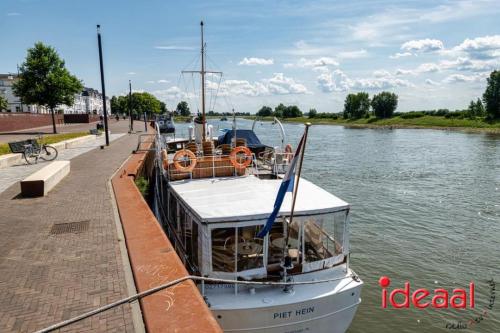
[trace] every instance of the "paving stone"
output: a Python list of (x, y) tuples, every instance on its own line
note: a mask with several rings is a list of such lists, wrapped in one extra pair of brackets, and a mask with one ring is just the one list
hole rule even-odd
[[(71, 158), (71, 173), (64, 179), (45, 197), (25, 199), (18, 196), (20, 189), (18, 180), (24, 178), (28, 167), (34, 169), (43, 165), (25, 167), (11, 172), (9, 168), (0, 170), (0, 332), (31, 332), (114, 301), (128, 296), (112, 207), (107, 181), (136, 147), (137, 136), (126, 134), (120, 137), (114, 135), (112, 144), (103, 150), (92, 147), (69, 149), (65, 158)], [(127, 304), (118, 308), (71, 325), (60, 331), (67, 332), (134, 332), (130, 306)], [(49, 232), (54, 224), (88, 221), (88, 229), (79, 233), (70, 233), (53, 235)], [(5, 179), (10, 179), (11, 184), (5, 184)], [(4, 175), (4, 171), (13, 173), (8, 176)]]

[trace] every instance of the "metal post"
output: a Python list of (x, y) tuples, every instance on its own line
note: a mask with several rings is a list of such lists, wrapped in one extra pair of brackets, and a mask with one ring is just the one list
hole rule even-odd
[(98, 44), (99, 54), (100, 67), (101, 75), (102, 97), (103, 101), (104, 125), (105, 135), (106, 146), (109, 146), (108, 119), (107, 109), (106, 102), (105, 86), (104, 75), (103, 60), (102, 55), (102, 47), (100, 29), (100, 25), (97, 25)]
[(147, 121), (146, 116), (147, 118), (146, 112), (143, 113), (144, 119), (145, 132), (149, 131), (147, 129)]
[(131, 80), (129, 80), (129, 109), (129, 133), (132, 133), (133, 129), (132, 108), (132, 102), (131, 97), (132, 93), (131, 84)]
[(202, 101), (202, 122), (203, 126), (202, 135), (202, 143), (206, 141), (206, 131), (205, 127), (206, 122), (205, 109), (205, 61), (204, 57), (205, 53), (204, 46), (203, 25), (203, 21), (202, 20), (200, 24), (201, 28), (201, 73), (200, 71), (201, 77)]

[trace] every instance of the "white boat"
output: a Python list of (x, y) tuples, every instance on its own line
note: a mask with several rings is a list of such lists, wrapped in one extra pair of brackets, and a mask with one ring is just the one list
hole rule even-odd
[[(187, 144), (169, 146), (157, 154), (158, 166), (163, 177), (156, 189), (155, 211), (166, 233), (189, 272), (207, 279), (198, 283), (199, 290), (224, 332), (270, 332), (274, 333), (321, 332), (344, 333), (350, 325), (361, 301), (362, 282), (349, 266), (349, 204), (307, 180), (301, 178), (293, 208), (291, 192), (286, 194), (277, 218), (269, 232), (262, 238), (257, 236), (272, 212), (277, 194), (290, 159), (290, 149), (286, 150), (284, 140), (281, 147), (269, 147), (262, 144), (252, 130), (238, 130), (234, 128), (223, 134), (216, 140), (206, 134), (208, 130), (196, 131), (196, 138), (190, 138)], [(202, 46), (202, 65), (204, 51)]]

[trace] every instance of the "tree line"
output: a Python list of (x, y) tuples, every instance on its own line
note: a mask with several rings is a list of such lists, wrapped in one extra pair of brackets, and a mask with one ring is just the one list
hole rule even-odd
[[(404, 119), (418, 118), (424, 116), (441, 116), (447, 118), (466, 118), (470, 119), (483, 118), (487, 121), (500, 119), (500, 71), (496, 70), (492, 72), (487, 80), (487, 87), (482, 97), (471, 101), (467, 109), (451, 111), (447, 109), (403, 112), (396, 112), (398, 104), (398, 95), (392, 92), (384, 91), (370, 98), (369, 94), (365, 92), (353, 93), (348, 94), (345, 99), (343, 112), (337, 113), (319, 113), (313, 108), (304, 114), (310, 118), (333, 119), (341, 118), (354, 120), (373, 116), (380, 119), (389, 118), (398, 116)], [(265, 117), (274, 116), (280, 118), (290, 118), (301, 117), (304, 115), (297, 106), (286, 106), (279, 104), (274, 110), (268, 106), (263, 106), (255, 115)]]

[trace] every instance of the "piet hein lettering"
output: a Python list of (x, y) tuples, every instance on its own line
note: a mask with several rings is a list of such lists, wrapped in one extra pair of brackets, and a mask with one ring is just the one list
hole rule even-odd
[[(423, 309), (428, 307), (441, 308), (449, 308), (464, 309), (468, 307), (472, 309), (475, 305), (474, 294), (475, 287), (473, 282), (470, 282), (468, 290), (460, 288), (454, 288), (450, 296), (450, 294), (448, 290), (440, 288), (436, 289), (432, 292), (425, 288), (419, 288), (412, 292), (411, 289), (410, 282), (405, 282), (404, 288), (397, 288), (390, 291), (387, 289), (392, 281), (386, 276), (382, 276), (379, 280), (379, 284), (382, 288), (382, 308), (388, 308), (388, 303), (394, 308), (410, 308), (411, 304), (416, 308)], [(395, 300), (397, 296), (399, 300)]]

